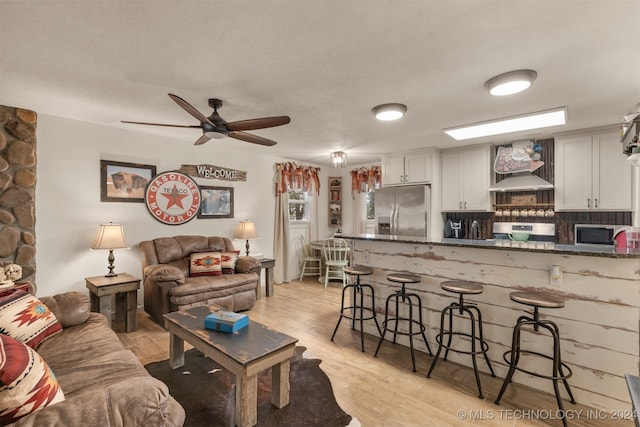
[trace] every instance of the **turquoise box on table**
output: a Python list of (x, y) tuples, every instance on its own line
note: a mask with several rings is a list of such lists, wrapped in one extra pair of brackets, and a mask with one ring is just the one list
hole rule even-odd
[(250, 324), (248, 315), (225, 311), (217, 311), (206, 316), (204, 323), (205, 328), (222, 332), (233, 333), (242, 329)]

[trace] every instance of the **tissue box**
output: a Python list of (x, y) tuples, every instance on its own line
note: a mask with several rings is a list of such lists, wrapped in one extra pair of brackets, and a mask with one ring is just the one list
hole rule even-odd
[(204, 328), (229, 333), (234, 333), (249, 325), (249, 319), (247, 315), (224, 311), (217, 311), (217, 312), (207, 315), (204, 323)]

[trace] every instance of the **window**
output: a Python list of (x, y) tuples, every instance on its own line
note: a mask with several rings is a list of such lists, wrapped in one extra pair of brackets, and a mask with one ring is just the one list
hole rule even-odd
[(307, 196), (306, 192), (292, 190), (288, 192), (289, 213), (289, 217), (290, 221), (301, 221), (308, 220), (307, 213)]
[(366, 193), (366, 216), (367, 220), (371, 220), (375, 219), (375, 195), (374, 191), (369, 191), (371, 192)]

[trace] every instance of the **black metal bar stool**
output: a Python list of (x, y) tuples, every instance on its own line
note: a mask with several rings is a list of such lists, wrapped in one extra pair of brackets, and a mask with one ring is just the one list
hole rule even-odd
[[(360, 320), (361, 349), (363, 353), (365, 351), (364, 344), (364, 335), (363, 326), (364, 320), (374, 319), (379, 334), (381, 334), (381, 329), (376, 317), (374, 288), (369, 284), (364, 284), (360, 283), (360, 276), (369, 275), (373, 273), (373, 268), (366, 266), (355, 265), (357, 266), (348, 266), (343, 269), (343, 273), (356, 277), (356, 282), (348, 284), (343, 287), (340, 316), (330, 341), (333, 341), (341, 321), (343, 318), (352, 319), (352, 329), (355, 329), (355, 324), (356, 320)], [(369, 289), (371, 298), (371, 306), (367, 308), (364, 304), (364, 288)], [(345, 298), (349, 289), (353, 289), (353, 299), (350, 306), (345, 307)], [(367, 312), (365, 318), (365, 311)]]
[[(383, 323), (383, 331), (374, 356), (376, 357), (386, 334), (387, 330), (393, 329), (393, 342), (395, 345), (397, 335), (407, 335), (409, 339), (412, 360), (413, 372), (416, 372), (413, 340), (413, 336), (420, 334), (424, 340), (425, 344), (430, 355), (432, 355), (425, 333), (426, 328), (423, 324), (422, 315), (422, 305), (420, 296), (414, 293), (407, 293), (405, 289), (405, 284), (410, 283), (419, 283), (421, 280), (420, 276), (402, 273), (394, 273), (387, 275), (387, 280), (401, 284), (401, 289), (388, 296), (386, 300), (385, 309), (385, 319)], [(409, 310), (409, 317), (400, 317), (399, 306), (400, 302), (408, 304)], [(395, 317), (389, 317), (389, 306), (392, 300), (395, 302)], [(399, 325), (403, 323), (408, 325), (408, 331), (404, 330), (398, 330)], [(413, 312), (414, 304), (418, 309), (418, 320), (415, 319)], [(414, 325), (418, 327), (414, 331)], [(393, 328), (389, 327), (392, 324)]]
[[(464, 301), (464, 295), (475, 294), (479, 294), (483, 292), (483, 287), (479, 283), (457, 280), (442, 282), (440, 286), (443, 290), (458, 294), (459, 298), (458, 302), (453, 302), (442, 310), (441, 314), (440, 331), (436, 338), (438, 345), (438, 349), (426, 377), (429, 378), (437, 363), (443, 346), (446, 350), (443, 358), (446, 362), (449, 351), (471, 355), (478, 389), (479, 397), (484, 399), (476, 359), (476, 354), (483, 354), (485, 360), (493, 377), (496, 377), (489, 359), (487, 353), (489, 347), (483, 336), (483, 330), (481, 312), (475, 304)], [(453, 312), (457, 310), (461, 316), (465, 313), (468, 314), (471, 324), (471, 333), (462, 332), (453, 330)], [(471, 344), (471, 351), (467, 350), (452, 348), (452, 340), (453, 336), (465, 336), (470, 338)], [(444, 326), (447, 313), (449, 316), (449, 324), (448, 331), (445, 332)], [(447, 337), (447, 343), (444, 344), (445, 337)], [(477, 320), (477, 335), (476, 332), (476, 318)]]
[[(539, 308), (561, 308), (565, 306), (563, 301), (540, 292), (513, 292), (509, 295), (511, 300), (525, 305), (532, 306), (534, 310), (530, 314), (534, 317), (520, 316), (517, 321), (513, 333), (511, 350), (504, 353), (504, 359), (510, 366), (509, 370), (495, 403), (499, 404), (501, 398), (511, 380), (516, 369), (531, 375), (552, 380), (556, 398), (564, 425), (567, 425), (564, 409), (559, 389), (558, 382), (562, 381), (573, 404), (576, 403), (567, 381), (572, 375), (572, 370), (561, 359), (559, 329), (553, 321), (539, 319)], [(521, 330), (523, 326), (533, 326), (534, 331), (539, 331), (540, 327), (549, 331), (554, 340), (553, 356), (534, 351), (520, 349), (520, 342)], [(521, 354), (530, 354), (552, 360), (552, 374), (548, 375), (527, 370), (518, 366)]]

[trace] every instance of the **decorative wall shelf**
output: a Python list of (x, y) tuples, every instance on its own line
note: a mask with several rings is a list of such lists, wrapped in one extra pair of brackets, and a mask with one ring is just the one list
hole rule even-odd
[(329, 177), (329, 210), (328, 214), (330, 227), (334, 227), (341, 228), (342, 224), (342, 177)]

